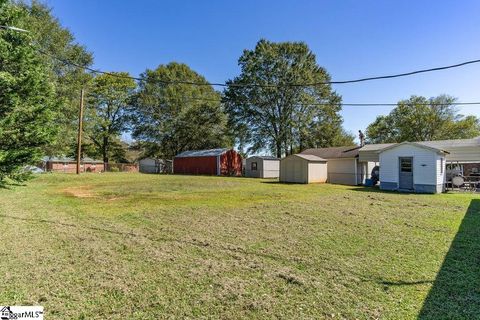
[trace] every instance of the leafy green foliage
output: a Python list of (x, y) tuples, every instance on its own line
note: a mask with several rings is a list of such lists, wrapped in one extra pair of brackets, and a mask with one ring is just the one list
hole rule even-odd
[[(305, 43), (297, 42), (274, 43), (266, 40), (260, 40), (254, 50), (245, 50), (239, 61), (241, 72), (239, 76), (228, 82), (231, 86), (225, 91), (225, 102), (231, 128), (238, 144), (242, 147), (248, 145), (251, 152), (269, 148), (278, 157), (310, 147), (322, 147), (343, 144), (353, 145), (352, 137), (345, 133), (342, 128), (342, 119), (339, 113), (341, 109), (341, 97), (333, 91), (329, 85), (320, 85), (312, 87), (287, 86), (288, 83), (316, 83), (328, 81), (330, 77), (326, 70), (318, 65), (314, 55)], [(258, 86), (251, 87), (237, 86), (250, 83), (265, 85), (272, 84), (277, 86), (262, 87)]]
[[(186, 64), (170, 63), (166, 65), (160, 65), (156, 70), (147, 70), (142, 75), (143, 80), (140, 86), (135, 102), (136, 110), (133, 118), (134, 124), (133, 136), (142, 142), (147, 155), (153, 155), (171, 158), (182, 151), (196, 149), (206, 149), (226, 146), (230, 144), (225, 135), (226, 127), (226, 116), (220, 103), (220, 96), (207, 82), (205, 78), (189, 68)], [(203, 86), (194, 86), (186, 84), (166, 84), (161, 81), (188, 81), (206, 84)]]
[(418, 141), (471, 138), (480, 135), (480, 122), (478, 118), (474, 116), (462, 116), (454, 106), (455, 98), (445, 95), (440, 96), (428, 99), (424, 97), (416, 96), (412, 96), (407, 100), (400, 101), (395, 109), (391, 111), (389, 115), (385, 116), (379, 116), (373, 123), (369, 125), (366, 132), (369, 142), (374, 143), (383, 143), (409, 141)]
[(30, 3), (21, 2), (17, 5), (26, 12), (22, 18), (22, 23), (32, 36), (34, 45), (45, 53), (38, 56), (48, 68), (48, 77), (55, 87), (55, 103), (60, 106), (56, 119), (56, 124), (58, 128), (58, 138), (50, 144), (44, 147), (45, 153), (49, 155), (59, 155), (72, 153), (76, 142), (79, 98), (81, 88), (87, 85), (92, 77), (82, 69), (59, 61), (66, 60), (81, 66), (90, 66), (94, 61), (91, 53), (87, 51), (85, 47), (75, 42), (73, 34), (66, 28), (61, 25), (57, 18), (52, 15), (50, 7), (35, 0)]
[[(32, 165), (39, 161), (43, 148), (50, 143), (55, 132), (55, 126), (53, 120), (55, 114), (54, 89), (48, 80), (47, 72), (38, 54), (30, 44), (31, 40), (30, 35), (15, 31), (0, 29), (0, 176), (0, 180), (7, 178), (22, 180), (26, 177), (23, 168), (27, 165)], [(5, 0), (0, 0), (0, 25), (22, 27), (24, 11)]]
[(93, 80), (92, 85), (88, 93), (88, 102), (86, 110), (85, 123), (85, 130), (87, 137), (92, 143), (94, 154), (101, 155), (104, 163), (108, 163), (111, 155), (118, 161), (125, 159), (125, 152), (119, 138), (120, 134), (126, 130), (128, 125), (128, 109), (130, 101), (136, 87), (135, 81), (128, 77), (128, 73), (120, 72), (113, 76), (105, 74), (97, 76)]

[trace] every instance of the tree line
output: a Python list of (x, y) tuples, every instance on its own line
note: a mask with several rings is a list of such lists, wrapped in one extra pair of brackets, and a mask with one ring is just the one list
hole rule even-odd
[[(178, 153), (186, 150), (236, 146), (243, 153), (267, 152), (279, 157), (298, 152), (306, 148), (354, 145), (354, 136), (343, 129), (341, 116), (342, 98), (328, 83), (309, 87), (286, 85), (290, 83), (326, 83), (331, 79), (329, 73), (317, 63), (314, 53), (302, 42), (287, 42), (277, 43), (261, 39), (252, 50), (244, 50), (238, 61), (240, 74), (227, 82), (228, 86), (221, 92), (214, 89), (205, 78), (185, 64), (174, 62), (145, 70), (137, 83), (127, 72), (114, 72), (110, 74), (92, 74), (73, 65), (93, 66), (93, 54), (76, 42), (71, 32), (60, 24), (48, 7), (36, 0), (30, 3), (0, 0), (0, 25), (23, 27), (31, 32), (24, 33), (0, 29), (0, 180), (8, 177), (19, 180), (25, 175), (23, 168), (38, 161), (42, 155), (75, 155), (79, 92), (82, 87), (86, 90), (83, 155), (108, 161), (125, 162), (132, 147), (141, 150), (144, 156), (171, 158)], [(453, 105), (454, 98), (443, 95), (432, 99), (414, 96), (402, 102), (388, 115), (379, 117), (366, 129), (367, 141), (374, 143), (476, 137), (480, 131), (479, 119), (473, 116), (465, 117), (459, 114)], [(128, 131), (135, 142), (134, 147), (122, 141), (122, 135)]]

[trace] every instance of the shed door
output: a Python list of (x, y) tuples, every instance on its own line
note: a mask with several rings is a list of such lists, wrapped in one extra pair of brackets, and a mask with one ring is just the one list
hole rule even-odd
[(409, 190), (413, 190), (413, 158), (409, 157), (400, 157), (399, 160), (399, 189)]

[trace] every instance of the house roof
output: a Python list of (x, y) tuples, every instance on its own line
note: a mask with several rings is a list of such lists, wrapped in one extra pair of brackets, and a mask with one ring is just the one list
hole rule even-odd
[(305, 154), (314, 155), (321, 158), (326, 159), (350, 158), (358, 157), (360, 146), (344, 146), (342, 147), (315, 148), (307, 149), (301, 152), (300, 154)]
[(376, 151), (379, 153), (392, 149), (396, 148), (403, 145), (409, 145), (414, 146), (425, 149), (435, 152), (440, 153), (446, 153), (448, 154), (449, 152), (442, 149), (437, 148), (433, 147), (423, 144), (415, 142), (404, 142), (396, 144), (395, 144), (388, 146), (383, 149)]
[(327, 160), (320, 157), (314, 155), (304, 154), (295, 154), (291, 156), (295, 156), (304, 159), (308, 161), (315, 162), (323, 162), (327, 161)]
[(276, 157), (270, 156), (252, 156), (247, 159), (254, 158), (258, 158), (264, 160), (275, 160), (279, 161), (280, 159)]
[[(71, 157), (50, 157), (46, 156), (41, 160), (44, 162), (50, 162), (75, 163), (76, 161), (77, 160)], [(85, 157), (81, 159), (82, 164), (83, 163), (102, 163), (104, 162), (100, 160), (96, 160), (88, 157)]]
[[(469, 139), (460, 139), (446, 140), (428, 141), (424, 141), (414, 142), (417, 144), (426, 146), (442, 150), (448, 151), (452, 148), (465, 147), (480, 147), (480, 137)], [(384, 144), (367, 144), (362, 147), (359, 151), (378, 151), (398, 144), (396, 143), (388, 143)]]
[(225, 148), (219, 148), (217, 149), (201, 150), (185, 151), (175, 156), (176, 158), (185, 157), (202, 157), (215, 156), (219, 156), (229, 150)]

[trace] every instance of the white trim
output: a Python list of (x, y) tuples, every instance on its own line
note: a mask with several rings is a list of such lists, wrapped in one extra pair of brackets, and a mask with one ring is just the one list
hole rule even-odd
[(357, 158), (355, 158), (354, 165), (354, 171), (355, 175), (354, 184), (356, 185), (360, 184), (358, 182), (358, 175), (357, 168), (358, 170), (357, 165), (358, 165)]

